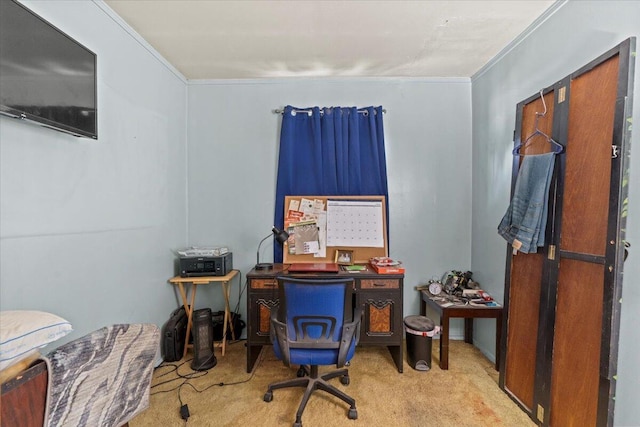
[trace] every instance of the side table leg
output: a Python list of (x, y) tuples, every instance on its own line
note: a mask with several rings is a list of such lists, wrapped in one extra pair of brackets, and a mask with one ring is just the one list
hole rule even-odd
[[(184, 349), (183, 358), (185, 357), (188, 351), (189, 344), (189, 339), (192, 327), (192, 317), (194, 309), (194, 305), (196, 292), (196, 284), (192, 282), (191, 287), (191, 301), (190, 305), (185, 306), (185, 310), (187, 314), (187, 319), (188, 319), (186, 332)], [(183, 299), (186, 304), (187, 300), (187, 296), (182, 284), (180, 284), (180, 289)]]
[(223, 357), (226, 351), (227, 327), (230, 317), (229, 301), (229, 297), (227, 289), (227, 282), (223, 282), (221, 283), (225, 304), (223, 326), (223, 332), (221, 346), (221, 351)]
[(225, 310), (227, 310), (229, 314), (229, 318), (228, 327), (231, 331), (231, 335), (233, 341), (237, 339), (235, 333), (234, 320), (231, 316), (230, 299), (230, 290), (231, 286), (229, 282), (225, 282), (224, 284), (225, 300)]
[(187, 333), (185, 339), (183, 350), (183, 359), (186, 355), (187, 351), (188, 340), (191, 323), (192, 318), (189, 310), (189, 306), (188, 299), (183, 283), (177, 283), (180, 294), (183, 302), (183, 306), (185, 310), (185, 313), (187, 317)]
[(464, 336), (464, 340), (466, 343), (473, 344), (473, 318), (465, 318), (464, 321), (465, 325)]
[(440, 368), (443, 370), (448, 370), (448, 362), (449, 340), (449, 318), (447, 314), (443, 313), (441, 317), (441, 326), (440, 349)]

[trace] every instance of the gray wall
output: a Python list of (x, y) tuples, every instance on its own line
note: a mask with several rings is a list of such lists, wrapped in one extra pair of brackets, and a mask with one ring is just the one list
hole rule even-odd
[[(259, 241), (269, 233), (273, 221), (277, 162), (281, 116), (272, 112), (289, 104), (296, 106), (358, 106), (381, 105), (387, 110), (384, 119), (389, 185), (390, 253), (406, 265), (404, 314), (418, 314), (418, 298), (414, 286), (451, 269), (466, 269), (470, 267), (471, 197), (471, 140), (470, 81), (466, 79), (387, 79), (317, 80), (226, 82), (190, 82), (188, 99), (189, 123), (188, 179), (189, 183), (189, 240), (191, 244), (228, 245), (233, 251), (235, 268), (247, 273), (256, 262), (256, 248)], [(213, 304), (215, 309), (222, 309), (219, 288), (198, 290), (200, 304)], [(243, 295), (239, 310), (246, 319), (246, 299)], [(261, 261), (271, 261), (271, 251), (261, 253)], [(454, 335), (461, 335), (460, 325), (456, 321)], [(236, 286), (231, 300), (237, 301)]]
[(111, 323), (149, 322), (161, 325), (177, 303), (173, 287), (166, 281), (174, 274), (172, 249), (186, 244), (186, 82), (139, 43), (97, 4), (87, 1), (27, 1), (26, 5), (96, 53), (98, 64), (98, 140), (83, 139), (0, 116), (0, 308), (45, 310), (61, 315), (73, 324), (75, 331), (59, 344)]
[[(565, 4), (502, 57), (473, 77), (473, 198), (472, 269), (482, 283), (490, 284), (489, 291), (501, 299), (503, 295), (506, 243), (496, 234), (496, 227), (509, 203), (512, 158), (511, 154), (516, 104), (574, 71), (631, 36), (640, 34), (640, 3), (635, 1), (571, 1)], [(640, 159), (631, 157), (630, 197), (627, 240), (632, 243), (631, 253), (625, 265), (618, 378), (615, 415), (615, 426), (640, 426), (640, 407), (637, 403), (640, 386), (640, 370), (636, 369), (640, 349), (637, 328), (640, 318), (640, 294), (636, 282), (640, 274), (639, 254), (637, 244), (640, 240), (640, 181), (638, 177)], [(486, 348), (493, 346), (493, 325), (487, 322), (476, 337), (479, 346)], [(636, 71), (634, 113), (634, 122), (639, 123), (640, 112), (639, 75)], [(640, 132), (634, 130), (632, 145), (640, 143)]]

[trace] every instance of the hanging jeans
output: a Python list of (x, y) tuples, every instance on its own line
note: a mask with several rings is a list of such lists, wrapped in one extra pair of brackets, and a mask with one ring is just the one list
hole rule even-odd
[(513, 198), (503, 218), (498, 227), (498, 233), (517, 250), (526, 253), (537, 252), (538, 247), (544, 246), (545, 233), (547, 218), (549, 189), (554, 168), (555, 152), (536, 155), (526, 155), (521, 164), (516, 181)]

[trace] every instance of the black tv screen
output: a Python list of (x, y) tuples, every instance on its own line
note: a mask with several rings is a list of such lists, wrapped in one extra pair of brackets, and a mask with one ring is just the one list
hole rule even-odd
[(22, 5), (14, 1), (0, 0), (0, 113), (10, 116), (27, 120), (75, 135), (97, 139), (96, 55), (61, 31)]

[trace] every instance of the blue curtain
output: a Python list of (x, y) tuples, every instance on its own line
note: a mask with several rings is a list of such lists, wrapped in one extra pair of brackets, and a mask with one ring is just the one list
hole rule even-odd
[[(381, 106), (361, 108), (351, 107), (341, 107), (321, 108), (317, 107), (301, 108), (288, 106), (284, 109), (281, 129), (274, 225), (282, 229), (284, 221), (284, 200), (286, 195), (385, 195), (387, 202), (387, 220), (388, 218), (388, 197), (386, 161), (383, 132), (383, 112)], [(274, 243), (274, 262), (282, 262), (282, 247)]]

